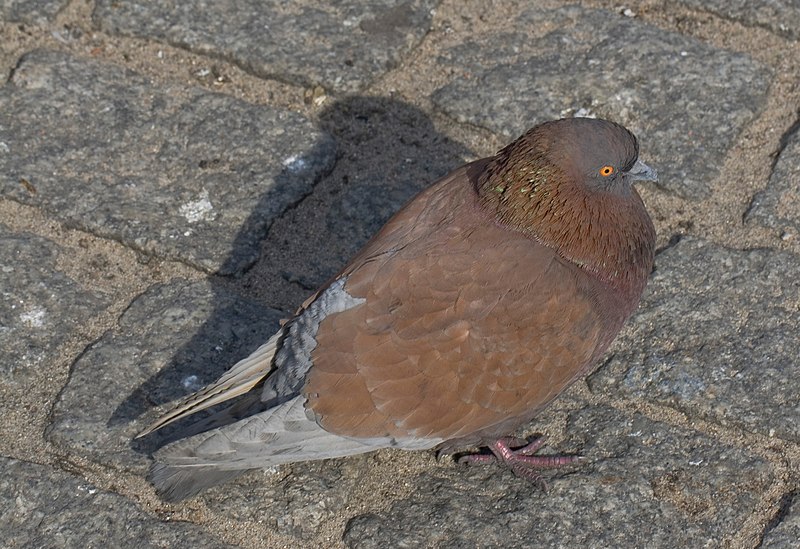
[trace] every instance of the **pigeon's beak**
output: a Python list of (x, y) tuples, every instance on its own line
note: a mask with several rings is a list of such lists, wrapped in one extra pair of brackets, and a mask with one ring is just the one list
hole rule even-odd
[(658, 175), (656, 170), (648, 166), (642, 161), (638, 159), (628, 173), (632, 180), (637, 181), (651, 181), (655, 182), (658, 181)]

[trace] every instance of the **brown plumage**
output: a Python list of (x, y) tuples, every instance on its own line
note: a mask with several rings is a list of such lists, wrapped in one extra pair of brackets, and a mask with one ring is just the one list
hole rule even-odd
[(635, 136), (619, 125), (600, 120), (570, 119), (541, 124), (495, 155), (461, 167), (422, 192), (393, 217), (334, 279), (312, 296), (276, 336), (207, 389), (189, 397), (142, 434), (199, 410), (244, 393), (244, 398), (186, 431), (190, 436), (160, 450), (150, 478), (166, 499), (179, 499), (245, 470), (281, 463), (356, 454), (384, 447), (415, 449), (489, 445), (497, 457), (525, 476), (532, 466), (552, 464), (554, 460), (530, 455), (540, 444), (514, 452), (504, 437), (527, 421), (597, 361), (637, 305), (653, 263), (655, 233), (648, 214), (631, 183), (636, 179), (654, 179), (655, 173), (639, 161)]

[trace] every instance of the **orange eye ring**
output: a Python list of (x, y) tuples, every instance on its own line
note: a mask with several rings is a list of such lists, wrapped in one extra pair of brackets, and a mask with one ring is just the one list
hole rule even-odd
[(607, 165), (605, 166), (604, 166), (599, 170), (599, 174), (604, 177), (607, 177), (613, 174), (615, 170), (613, 166)]

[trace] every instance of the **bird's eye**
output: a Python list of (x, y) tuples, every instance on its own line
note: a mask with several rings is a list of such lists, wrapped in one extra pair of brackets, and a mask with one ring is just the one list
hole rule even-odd
[(599, 171), (600, 175), (604, 177), (607, 177), (613, 174), (615, 170), (613, 166), (607, 165), (602, 167)]

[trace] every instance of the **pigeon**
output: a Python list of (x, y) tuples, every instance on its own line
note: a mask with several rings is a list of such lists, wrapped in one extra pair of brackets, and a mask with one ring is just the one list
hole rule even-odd
[(592, 369), (637, 306), (654, 263), (655, 229), (633, 182), (657, 180), (656, 172), (638, 159), (638, 140), (629, 130), (611, 121), (573, 117), (539, 124), (491, 157), (473, 161), (441, 178), (398, 211), (341, 271), (311, 296), (265, 344), (225, 373), (218, 381), (187, 397), (137, 436), (142, 436), (199, 411), (224, 403), (217, 411), (178, 432), (178, 439), (157, 451), (148, 477), (163, 500), (178, 501), (250, 470), (282, 464), (356, 455), (384, 448), (449, 451), (486, 446), (490, 452), (467, 454), (460, 461), (473, 464), (496, 459), (524, 478), (538, 479), (537, 468), (572, 463), (578, 456), (536, 456), (543, 441), (526, 442), (509, 435), (534, 419), (556, 396)]

